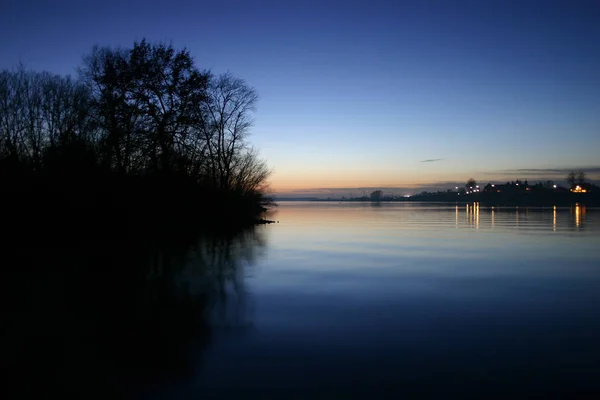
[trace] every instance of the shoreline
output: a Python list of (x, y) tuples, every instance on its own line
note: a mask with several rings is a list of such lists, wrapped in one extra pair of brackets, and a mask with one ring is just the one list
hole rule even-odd
[(593, 207), (600, 207), (600, 196), (594, 193), (589, 195), (572, 193), (564, 194), (560, 194), (557, 196), (513, 196), (507, 197), (487, 196), (483, 193), (463, 196), (453, 195), (455, 196), (439, 195), (420, 196), (418, 195), (407, 198), (391, 199), (382, 199), (379, 201), (374, 201), (362, 198), (350, 199), (322, 199), (300, 200), (289, 200), (279, 199), (276, 201), (304, 201), (311, 202), (372, 203), (410, 203), (414, 202), (441, 203), (467, 204), (476, 202), (486, 206), (516, 206), (549, 207), (557, 206), (564, 207), (582, 205)]

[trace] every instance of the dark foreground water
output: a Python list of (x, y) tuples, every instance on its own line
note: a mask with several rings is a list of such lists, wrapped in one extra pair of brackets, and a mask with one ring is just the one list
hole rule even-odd
[(90, 243), (76, 251), (50, 248), (19, 255), (37, 266), (34, 274), (6, 286), (16, 294), (3, 305), (12, 311), (6, 319), (1, 352), (20, 388), (38, 387), (48, 394), (59, 387), (87, 399), (107, 388), (128, 398), (379, 398), (552, 397), (573, 398), (600, 394), (600, 210), (582, 207), (535, 209), (404, 203), (304, 203), (282, 202), (272, 218), (280, 222), (234, 234), (204, 235), (184, 243), (168, 242), (125, 244)]
[(538, 209), (396, 203), (382, 204), (282, 202), (274, 218), (281, 222), (260, 228), (264, 246), (254, 264), (244, 267), (213, 320), (214, 338), (196, 360), (201, 367), (194, 377), (164, 387), (164, 397), (192, 398), (197, 395), (243, 397), (312, 397), (335, 398), (409, 395), (419, 397), (477, 396), (484, 397), (600, 394), (600, 211), (583, 207)]

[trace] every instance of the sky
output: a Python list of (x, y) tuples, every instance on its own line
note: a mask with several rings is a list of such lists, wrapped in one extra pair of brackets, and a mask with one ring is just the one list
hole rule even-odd
[(583, 169), (592, 180), (600, 178), (600, 1), (423, 0), (267, 1), (238, 0), (202, 1), (106, 0), (100, 1), (0, 0), (0, 69), (12, 68), (21, 62), (28, 68), (75, 75), (81, 60), (94, 44), (127, 47), (144, 38), (190, 49), (198, 67), (217, 73), (228, 72), (247, 81), (260, 95), (250, 139), (273, 171), (270, 185), (276, 196), (357, 195), (372, 188), (402, 194), (428, 189), (454, 187), (472, 177), (479, 182), (504, 182), (515, 179), (563, 181), (570, 169)]

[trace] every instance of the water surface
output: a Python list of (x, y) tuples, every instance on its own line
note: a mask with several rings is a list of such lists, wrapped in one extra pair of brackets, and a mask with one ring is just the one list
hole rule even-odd
[(312, 396), (335, 397), (408, 394), (419, 396), (477, 395), (483, 396), (579, 394), (598, 391), (600, 371), (600, 211), (582, 206), (567, 208), (508, 208), (407, 203), (282, 202), (273, 217), (280, 222), (259, 228), (264, 240), (259, 256), (247, 265), (214, 316), (214, 335), (206, 351), (198, 356), (199, 369), (194, 379), (174, 383), (166, 392), (169, 396), (192, 397), (199, 394), (238, 397), (273, 396), (298, 397)]

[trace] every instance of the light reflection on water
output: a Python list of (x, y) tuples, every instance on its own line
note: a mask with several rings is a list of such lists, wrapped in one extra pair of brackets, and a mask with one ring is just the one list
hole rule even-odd
[[(383, 203), (376, 205), (367, 203), (283, 202), (275, 219), (286, 218), (286, 222), (295, 226), (304, 226), (318, 221), (352, 226), (355, 222), (372, 225), (382, 223), (388, 228), (391, 224), (401, 228), (410, 225), (422, 225), (423, 230), (429, 227), (443, 227), (452, 222), (457, 227), (472, 227), (493, 228), (497, 224), (509, 229), (519, 229), (526, 220), (524, 228), (542, 231), (549, 229), (572, 230), (573, 227), (578, 228), (586, 224), (587, 209), (585, 205), (575, 205), (571, 207), (551, 207), (547, 208), (486, 206), (476, 203), (461, 205), (446, 205), (402, 203)], [(598, 229), (598, 219), (594, 214), (589, 222), (596, 225), (590, 229)], [(316, 225), (320, 230), (324, 226)]]
[(464, 205), (397, 203), (282, 203), (273, 218), (280, 222), (262, 228), (267, 244), (264, 257), (258, 260), (244, 283), (252, 303), (251, 330), (240, 336), (217, 335), (203, 362), (205, 367), (193, 390), (231, 396), (287, 395), (307, 396), (316, 394), (353, 395), (379, 394), (393, 390), (400, 394), (414, 390), (421, 394), (452, 393), (550, 393), (598, 390), (595, 378), (600, 372), (600, 233), (600, 211), (579, 205), (570, 208), (486, 207), (477, 203)]

